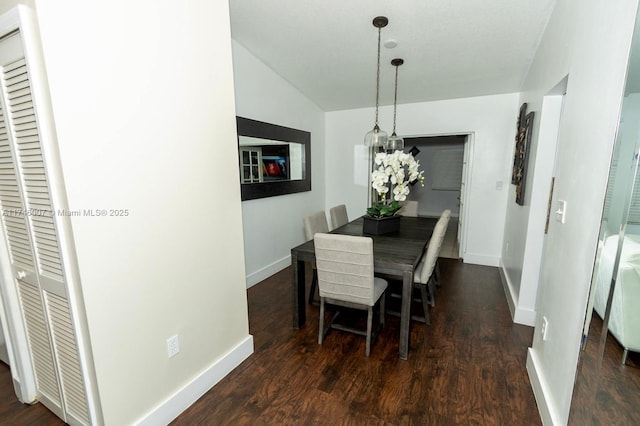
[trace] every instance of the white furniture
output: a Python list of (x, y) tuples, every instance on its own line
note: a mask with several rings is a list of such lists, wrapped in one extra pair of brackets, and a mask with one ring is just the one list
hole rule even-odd
[(441, 216), (435, 226), (426, 251), (416, 269), (414, 273), (414, 282), (420, 292), (422, 305), (423, 306), (425, 323), (430, 324), (429, 305), (435, 306), (435, 282), (436, 275), (434, 272), (439, 254), (447, 227), (448, 223), (448, 218)]
[(419, 206), (418, 201), (405, 201), (403, 202), (402, 203), (402, 207), (399, 214), (400, 214), (404, 216), (417, 217), (418, 215), (418, 208)]
[[(626, 363), (627, 351), (640, 352), (640, 235), (625, 235), (623, 243), (616, 282), (608, 325), (608, 329), (624, 349), (622, 363)], [(594, 301), (594, 308), (600, 317), (604, 318), (614, 265), (619, 237), (615, 234), (605, 240), (597, 273)]]
[[(321, 233), (325, 233), (329, 232), (329, 229), (326, 217), (324, 211), (319, 211), (303, 217), (303, 221), (305, 233), (307, 241), (314, 239), (314, 235), (319, 232)], [(317, 286), (317, 271), (314, 265), (310, 292), (308, 302), (310, 304), (314, 302)]]
[(332, 229), (335, 229), (348, 223), (349, 221), (346, 206), (343, 204), (334, 207), (330, 209), (330, 213), (331, 223)]
[[(317, 233), (314, 238), (319, 291), (320, 297), (319, 337), (318, 341), (321, 345), (325, 334), (332, 328), (347, 331), (366, 336), (366, 356), (370, 355), (371, 343), (377, 336), (384, 323), (385, 306), (384, 295), (387, 285), (386, 280), (374, 276), (373, 239), (368, 237), (334, 234)], [(366, 310), (368, 314), (366, 332), (339, 324), (334, 323), (340, 312), (335, 314), (325, 330), (324, 326), (325, 303), (345, 307)], [(379, 326), (374, 335), (373, 330), (373, 309), (380, 300), (380, 309)]]

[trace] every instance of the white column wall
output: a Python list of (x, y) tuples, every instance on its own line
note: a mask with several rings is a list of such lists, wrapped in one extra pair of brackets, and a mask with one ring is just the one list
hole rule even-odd
[(233, 41), (233, 56), (236, 103), (236, 112), (238, 116), (311, 132), (311, 154), (312, 162), (311, 191), (242, 202), (242, 215), (247, 283), (249, 287), (277, 272), (290, 264), (290, 249), (305, 241), (302, 217), (310, 213), (325, 209), (324, 197), (325, 179), (324, 158), (325, 154), (324, 139), (324, 112), (301, 93), (246, 50), (243, 46)]
[[(104, 421), (106, 425), (166, 424), (251, 352), (244, 271), (241, 203), (238, 174), (229, 14), (227, 2), (190, 1), (137, 1), (111, 0), (50, 2), (37, 0), (36, 5), (69, 209), (127, 209), (127, 216), (71, 217), (73, 234)], [(178, 334), (180, 353), (168, 359), (167, 338)]]
[[(465, 207), (469, 208), (468, 222), (466, 226), (467, 240), (465, 262), (497, 266), (501, 253), (507, 195), (513, 188), (510, 184), (510, 178), (518, 104), (518, 94), (499, 95), (432, 102), (397, 105), (398, 133), (402, 136), (427, 136), (468, 133), (473, 135), (473, 150), (471, 178), (467, 183), (469, 194), (469, 202)], [(366, 157), (361, 156), (364, 135), (373, 126), (374, 112), (373, 108), (327, 112), (326, 153), (326, 164), (327, 206), (346, 203), (350, 217), (357, 217), (365, 213), (367, 201)], [(380, 124), (383, 129), (390, 129), (393, 112), (390, 106), (380, 108)], [(498, 189), (498, 182), (502, 182), (502, 189)]]

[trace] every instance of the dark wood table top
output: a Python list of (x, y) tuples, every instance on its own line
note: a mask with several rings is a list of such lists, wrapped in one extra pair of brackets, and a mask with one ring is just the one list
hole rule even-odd
[[(370, 236), (374, 242), (374, 259), (376, 272), (387, 273), (401, 272), (416, 266), (430, 238), (438, 218), (408, 217), (402, 216), (400, 222), (400, 228), (398, 232), (379, 235), (369, 235), (363, 233), (363, 218), (361, 217), (330, 232), (333, 233), (358, 236)], [(314, 241), (310, 240), (292, 249), (296, 254), (299, 260), (310, 261), (315, 261), (315, 254)]]

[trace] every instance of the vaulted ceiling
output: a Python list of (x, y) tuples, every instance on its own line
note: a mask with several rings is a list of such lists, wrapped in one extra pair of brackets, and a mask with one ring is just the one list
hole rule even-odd
[(388, 17), (389, 23), (382, 31), (382, 44), (395, 40), (396, 48), (382, 47), (380, 105), (393, 104), (394, 67), (389, 62), (395, 57), (406, 60), (399, 70), (398, 104), (516, 92), (520, 90), (556, 0), (321, 0), (314, 1), (292, 0), (230, 0), (231, 29), (233, 38), (325, 111), (375, 106), (375, 90), (378, 30), (372, 24), (373, 18), (380, 15)]

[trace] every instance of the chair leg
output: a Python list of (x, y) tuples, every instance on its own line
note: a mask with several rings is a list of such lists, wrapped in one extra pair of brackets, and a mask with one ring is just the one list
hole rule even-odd
[(308, 301), (309, 304), (314, 304), (312, 303), (316, 302), (315, 296), (317, 291), (317, 283), (318, 279), (317, 274), (317, 270), (314, 266), (313, 271), (313, 272), (310, 291)]
[(366, 340), (366, 356), (369, 357), (370, 353), (372, 336), (372, 332), (373, 312), (373, 306), (369, 306), (368, 310)]
[(430, 319), (430, 314), (429, 310), (430, 308), (428, 300), (429, 300), (427, 292), (427, 286), (421, 284), (420, 286), (421, 298), (424, 314), (424, 319), (426, 324), (429, 325), (431, 324)]
[(426, 286), (428, 287), (429, 298), (428, 300), (431, 307), (435, 307), (435, 295), (436, 289), (433, 274), (428, 281)]
[(435, 265), (434, 270), (435, 282), (436, 286), (440, 287), (441, 286), (440, 273), (439, 262), (440, 264), (439, 259), (437, 259)]
[(324, 334), (324, 325), (325, 307), (325, 303), (324, 298), (321, 298), (320, 301), (319, 325), (319, 327), (318, 343), (322, 345)]
[(379, 308), (380, 310), (380, 323), (383, 328), (385, 324), (386, 308), (386, 294), (383, 294), (380, 299), (380, 304)]

